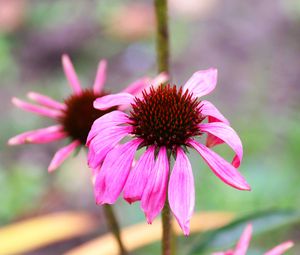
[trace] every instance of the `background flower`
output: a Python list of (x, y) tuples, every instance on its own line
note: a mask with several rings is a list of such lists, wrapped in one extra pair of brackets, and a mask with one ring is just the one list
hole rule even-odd
[[(252, 229), (253, 229), (251, 224), (250, 224), (248, 225), (247, 225), (240, 238), (234, 250), (230, 250), (223, 252), (219, 252), (211, 254), (213, 255), (246, 255), (251, 239), (252, 235)], [(284, 253), (294, 245), (292, 241), (288, 241), (281, 244), (263, 254), (266, 255), (280, 255)]]
[[(85, 145), (86, 139), (92, 125), (95, 120), (105, 114), (118, 108), (114, 107), (103, 111), (94, 109), (93, 104), (94, 100), (108, 94), (102, 89), (106, 80), (106, 60), (100, 60), (93, 88), (89, 89), (82, 89), (79, 81), (71, 61), (67, 55), (62, 55), (62, 61), (65, 74), (73, 91), (71, 95), (65, 99), (63, 103), (58, 102), (49, 97), (33, 92), (28, 93), (27, 97), (37, 103), (37, 105), (25, 102), (17, 98), (12, 99), (13, 104), (22, 109), (49, 118), (54, 119), (57, 124), (46, 128), (25, 132), (10, 139), (8, 143), (11, 145), (17, 145), (27, 143), (34, 143), (38, 144), (51, 142), (66, 138), (70, 139), (71, 143), (59, 149), (55, 154), (47, 170), (52, 171), (58, 168), (63, 162), (73, 151), (81, 145)], [(137, 94), (151, 83), (161, 82), (167, 77), (163, 74), (153, 81), (146, 77), (136, 81), (129, 85), (124, 91), (128, 93)]]

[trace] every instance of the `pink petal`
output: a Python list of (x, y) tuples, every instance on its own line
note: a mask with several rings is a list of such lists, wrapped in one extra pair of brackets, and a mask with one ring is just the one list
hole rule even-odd
[(105, 159), (101, 168), (96, 177), (95, 185), (94, 190), (97, 204), (114, 204), (118, 197), (122, 191), (130, 171), (136, 150), (142, 141), (141, 139), (135, 139), (115, 148), (108, 153)]
[(41, 134), (43, 133), (29, 135), (26, 139), (26, 142), (30, 143), (41, 144), (47, 143), (55, 141), (60, 140), (67, 137), (68, 135), (63, 131), (59, 131), (55, 132), (46, 134)]
[(12, 103), (19, 108), (23, 109), (23, 110), (35, 113), (39, 115), (44, 116), (51, 118), (55, 118), (55, 119), (60, 117), (64, 114), (60, 111), (51, 109), (40, 106), (34, 105), (23, 101), (17, 98), (12, 98)]
[[(228, 125), (230, 125), (229, 121), (223, 116), (213, 104), (208, 101), (201, 101), (200, 106), (201, 110), (201, 114), (207, 117), (208, 117), (208, 121), (209, 123), (214, 122), (222, 122)], [(224, 143), (222, 140), (215, 136), (211, 134), (208, 134), (206, 144), (207, 147), (212, 147), (216, 145)]]
[(220, 252), (212, 253), (212, 255), (233, 255), (233, 251), (230, 250), (225, 252)]
[(269, 251), (264, 254), (265, 255), (280, 255), (284, 253), (289, 249), (294, 246), (294, 243), (292, 241), (289, 241), (285, 242), (275, 247)]
[(196, 149), (217, 177), (219, 177), (222, 181), (231, 186), (237, 189), (242, 190), (251, 190), (250, 186), (248, 185), (246, 181), (237, 170), (236, 168), (226, 161), (216, 153), (205, 146), (192, 139), (189, 139), (188, 143), (195, 149)]
[(104, 129), (121, 124), (128, 123), (130, 122), (128, 116), (128, 115), (123, 112), (119, 111), (116, 110), (104, 115), (96, 120), (94, 122), (88, 135), (87, 140), (87, 145), (89, 145), (90, 141), (98, 134), (102, 132)]
[(200, 104), (201, 114), (208, 117), (209, 118), (209, 122), (222, 122), (228, 125), (230, 125), (229, 121), (222, 115), (219, 111), (211, 102), (204, 100), (200, 102)]
[[(27, 143), (40, 143), (41, 141), (42, 140), (49, 139), (49, 141), (53, 141), (57, 137), (58, 133), (62, 133), (63, 127), (60, 125), (54, 125), (56, 126), (52, 126), (45, 128), (39, 129), (25, 132), (18, 135), (9, 139), (8, 144), (11, 145), (17, 145)], [(57, 138), (56, 140), (60, 139), (66, 136), (66, 134), (64, 134), (64, 136), (60, 138)], [(54, 138), (54, 139), (51, 140), (51, 138)]]
[(243, 232), (241, 236), (234, 252), (233, 255), (246, 255), (250, 241), (251, 241), (252, 231), (252, 225), (250, 224), (248, 224)]
[(105, 96), (99, 98), (94, 101), (94, 108), (101, 110), (105, 110), (115, 106), (125, 105), (129, 105), (134, 100), (134, 96), (130, 94), (126, 93), (119, 93), (117, 94), (113, 94)]
[[(143, 97), (143, 92), (149, 93), (151, 87), (156, 88), (162, 84), (168, 81), (169, 77), (166, 72), (163, 72), (158, 75), (158, 76), (151, 80), (150, 78), (147, 85), (146, 83), (146, 85), (143, 90), (141, 90), (133, 95), (135, 95), (135, 97), (139, 98)], [(126, 109), (125, 107), (121, 107), (122, 110)]]
[(35, 133), (39, 130), (32, 130), (34, 131), (29, 131), (25, 132), (13, 137), (8, 140), (8, 145), (17, 145), (24, 144), (26, 142), (26, 138), (30, 135)]
[(95, 93), (100, 93), (102, 91), (104, 84), (106, 80), (106, 74), (107, 64), (106, 60), (101, 60), (99, 63), (97, 72), (95, 81), (93, 86), (94, 92)]
[(94, 169), (98, 167), (102, 162), (106, 156), (108, 152), (112, 149), (127, 135), (132, 131), (132, 127), (130, 126), (112, 126), (111, 128), (107, 128), (100, 133), (91, 140), (89, 144), (88, 159), (88, 163), (89, 167)]
[(189, 226), (192, 215), (194, 210), (195, 200), (194, 180), (191, 165), (186, 155), (182, 149), (178, 146), (176, 160), (170, 178), (168, 190), (168, 196), (170, 207), (178, 222), (185, 235), (189, 235), (190, 228)]
[(217, 80), (217, 69), (211, 68), (212, 69), (202, 70), (199, 71), (194, 73), (191, 78), (187, 81), (183, 88), (183, 92), (187, 91), (188, 89), (190, 93), (192, 93), (194, 97), (201, 97), (208, 94), (212, 91), (213, 91), (216, 86)]
[(146, 87), (150, 85), (150, 79), (148, 77), (144, 77), (128, 85), (123, 91), (124, 93), (128, 93), (134, 95), (138, 94), (139, 93)]
[(52, 109), (61, 111), (66, 109), (66, 105), (62, 103), (58, 102), (47, 96), (34, 92), (29, 92), (27, 95), (29, 99), (30, 99), (46, 107), (52, 108)]
[(145, 214), (147, 219), (147, 222), (151, 224), (154, 218), (160, 213), (164, 206), (166, 198), (167, 185), (169, 172), (169, 162), (167, 156), (166, 147), (161, 147), (157, 157), (155, 165), (149, 176), (142, 198), (141, 203), (141, 207)]
[(142, 91), (145, 90), (149, 89), (152, 85), (152, 87), (157, 87), (162, 84), (166, 82), (169, 78), (169, 77), (166, 72), (162, 72), (152, 80), (148, 77), (145, 77), (134, 82), (127, 87), (123, 92), (129, 93), (137, 97), (139, 97), (142, 95)]
[(239, 167), (243, 156), (243, 150), (242, 143), (239, 137), (233, 129), (229, 126), (221, 122), (215, 122), (211, 123), (200, 124), (198, 129), (202, 132), (205, 132), (211, 134), (220, 139), (229, 145), (234, 151), (236, 155), (233, 162), (233, 166), (237, 168)]
[(25, 138), (25, 142), (32, 143), (40, 144), (47, 143), (54, 141), (59, 140), (68, 136), (63, 130), (63, 127), (60, 125), (55, 125), (57, 126), (52, 126), (50, 127), (37, 130), (36, 131), (35, 133), (30, 134)]
[(166, 83), (169, 79), (169, 75), (165, 72), (163, 72), (161, 73), (154, 78), (151, 83), (151, 85), (155, 88), (161, 85), (162, 84)]
[(75, 149), (79, 146), (80, 146), (80, 141), (76, 140), (75, 141), (64, 147), (63, 147), (56, 152), (48, 168), (48, 171), (51, 172), (57, 169)]
[(62, 63), (65, 74), (68, 80), (71, 87), (75, 93), (76, 94), (80, 94), (82, 90), (81, 89), (80, 83), (72, 63), (68, 55), (64, 54), (62, 57)]
[(206, 145), (207, 147), (211, 148), (217, 145), (225, 143), (224, 142), (224, 141), (215, 136), (211, 134), (207, 134)]
[(134, 202), (141, 199), (143, 193), (148, 180), (150, 174), (155, 164), (154, 154), (155, 148), (154, 146), (151, 146), (143, 153), (139, 160), (130, 172), (130, 173), (125, 185), (123, 195), (124, 199), (130, 203)]

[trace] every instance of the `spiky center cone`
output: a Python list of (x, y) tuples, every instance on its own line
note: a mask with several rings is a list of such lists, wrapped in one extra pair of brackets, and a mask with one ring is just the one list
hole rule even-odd
[(78, 140), (84, 145), (86, 144), (86, 140), (89, 132), (94, 121), (100, 117), (116, 109), (117, 108), (111, 108), (107, 110), (103, 111), (94, 108), (93, 103), (96, 99), (107, 94), (103, 93), (95, 94), (93, 90), (89, 89), (85, 89), (87, 90), (83, 90), (81, 94), (74, 94), (69, 97), (65, 100), (65, 104), (67, 105), (67, 109), (65, 111), (65, 115), (60, 121), (64, 128), (64, 129), (69, 135), (73, 140)]
[(161, 146), (165, 146), (169, 149), (173, 150), (178, 146), (186, 145), (187, 139), (200, 134), (197, 126), (204, 118), (201, 114), (201, 110), (199, 106), (200, 102), (196, 99), (187, 91), (183, 93), (182, 88), (178, 89), (174, 86), (169, 85), (165, 86), (162, 85), (155, 89), (151, 87), (150, 92), (143, 92), (143, 98), (139, 99), (137, 97), (132, 105), (131, 118), (134, 128), (133, 134), (137, 137), (142, 138), (145, 146), (154, 145)]

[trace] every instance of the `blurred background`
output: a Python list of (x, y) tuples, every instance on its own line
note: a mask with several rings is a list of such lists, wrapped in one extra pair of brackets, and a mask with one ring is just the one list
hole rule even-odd
[[(255, 217), (255, 227), (258, 231), (252, 243), (249, 254), (260, 254), (280, 242), (290, 239), (299, 242), (300, 213), (300, 171), (300, 114), (300, 2), (296, 0), (254, 0), (250, 1), (230, 0), (169, 0), (170, 10), (171, 66), (172, 83), (182, 85), (197, 70), (215, 67), (220, 71), (216, 90), (206, 98), (214, 103), (229, 120), (242, 139), (244, 147), (244, 158), (240, 170), (252, 187), (252, 192), (237, 191), (225, 185), (215, 177), (197, 154), (191, 151), (192, 164), (195, 177), (197, 211), (219, 211), (234, 212), (240, 217)], [(83, 211), (92, 216), (98, 227), (89, 232), (70, 239), (29, 251), (23, 254), (61, 254), (107, 231), (101, 208), (95, 205), (90, 177), (90, 170), (86, 167), (84, 150), (69, 160), (55, 173), (47, 174), (47, 167), (54, 152), (65, 143), (11, 147), (6, 145), (9, 138), (21, 132), (46, 126), (52, 122), (14, 108), (11, 103), (11, 97), (16, 96), (25, 99), (26, 93), (32, 91), (43, 93), (61, 101), (71, 92), (62, 70), (61, 55), (66, 52), (71, 56), (82, 85), (87, 87), (92, 85), (99, 59), (108, 59), (108, 77), (105, 88), (112, 92), (117, 92), (135, 79), (145, 75), (156, 75), (155, 50), (155, 24), (152, 1), (118, 0), (87, 1), (13, 0), (0, 0), (0, 111), (1, 117), (0, 134), (0, 224), (4, 226), (41, 215), (64, 211)], [(214, 238), (206, 238), (196, 235), (184, 240), (192, 246), (196, 243), (195, 254), (209, 254), (213, 250), (231, 248), (242, 230), (242, 226), (236, 230), (220, 235), (215, 233)], [(122, 226), (144, 221), (144, 216), (137, 205), (129, 205), (121, 199), (115, 207)], [(159, 248), (158, 243), (136, 252), (136, 254), (154, 254)], [(215, 149), (229, 159), (233, 154), (224, 146)], [(299, 244), (287, 254), (300, 254)], [(205, 239), (210, 240), (201, 246)]]

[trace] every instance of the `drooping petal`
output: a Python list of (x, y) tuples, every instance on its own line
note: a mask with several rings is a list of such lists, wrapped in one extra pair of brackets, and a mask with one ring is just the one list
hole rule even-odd
[(264, 254), (265, 255), (280, 255), (284, 253), (289, 249), (294, 246), (294, 243), (292, 241), (289, 241), (285, 242), (275, 247), (269, 251)]
[(142, 141), (141, 139), (135, 139), (111, 150), (107, 155), (100, 170), (99, 171), (96, 177), (95, 186), (95, 195), (97, 204), (112, 204), (115, 202), (122, 191), (130, 171), (136, 150)]
[(148, 77), (144, 77), (128, 85), (123, 91), (124, 93), (128, 93), (134, 95), (138, 94), (139, 93), (146, 87), (150, 85), (150, 79)]
[(94, 108), (101, 110), (105, 110), (110, 108), (113, 107), (123, 105), (129, 105), (134, 100), (134, 96), (130, 94), (126, 93), (119, 93), (117, 94), (113, 94), (105, 96), (102, 97), (95, 100), (94, 103)]
[[(40, 143), (48, 139), (48, 142), (56, 140), (55, 139), (55, 137), (59, 139), (60, 139), (64, 137), (67, 135), (61, 137), (61, 138), (58, 138), (57, 135), (60, 136), (59, 133), (62, 133), (63, 127), (60, 125), (54, 125), (56, 126), (52, 126), (35, 130), (25, 132), (18, 135), (9, 139), (8, 144), (11, 145), (18, 145), (26, 143)], [(54, 138), (53, 136), (54, 133)]]
[(230, 125), (229, 121), (223, 116), (220, 112), (211, 102), (204, 100), (200, 102), (200, 104), (201, 114), (208, 117), (209, 118), (209, 122), (222, 122), (228, 125)]
[(242, 143), (239, 137), (233, 129), (229, 126), (221, 122), (214, 122), (212, 123), (207, 123), (201, 124), (199, 125), (199, 129), (201, 132), (205, 132), (211, 134), (220, 139), (230, 146), (232, 148), (236, 155), (233, 162), (233, 166), (237, 168), (239, 167), (243, 156), (243, 150)]
[(105, 83), (106, 79), (106, 74), (107, 64), (106, 60), (101, 60), (98, 65), (98, 68), (95, 81), (93, 87), (94, 93), (100, 93), (103, 89), (103, 87)]
[(19, 99), (14, 97), (13, 99), (12, 97), (12, 103), (19, 108), (24, 110), (27, 111), (32, 112), (39, 115), (44, 116), (55, 119), (61, 117), (63, 114), (63, 112), (61, 111), (51, 109), (41, 106), (31, 104), (23, 101)]
[(141, 207), (145, 214), (147, 219), (147, 222), (151, 224), (154, 218), (160, 213), (164, 206), (166, 198), (167, 186), (169, 171), (169, 164), (167, 156), (166, 147), (161, 147), (157, 157), (155, 165), (149, 176), (149, 178), (142, 197), (141, 203)]
[(125, 123), (129, 123), (129, 120), (128, 115), (121, 111), (116, 110), (104, 115), (96, 120), (94, 122), (88, 135), (87, 140), (87, 144), (88, 146), (91, 140), (92, 139), (103, 130), (110, 127)]
[(187, 157), (182, 149), (178, 146), (177, 151), (176, 160), (171, 174), (169, 183), (168, 192), (168, 196), (170, 207), (178, 222), (185, 235), (188, 235), (190, 230), (189, 226), (192, 215), (194, 210), (195, 200), (194, 180), (191, 165)]
[(132, 127), (130, 126), (112, 126), (114, 127), (107, 128), (105, 129), (91, 140), (89, 144), (88, 159), (88, 164), (90, 168), (94, 169), (98, 168), (106, 156), (108, 152), (114, 148), (122, 139), (132, 131)]
[(155, 148), (154, 146), (150, 146), (142, 155), (131, 171), (125, 185), (123, 195), (124, 199), (130, 203), (134, 202), (141, 199), (150, 174), (155, 164), (154, 154)]
[(76, 94), (81, 94), (81, 88), (80, 83), (74, 68), (72, 63), (68, 55), (64, 54), (62, 57), (62, 63), (65, 74), (68, 80), (71, 87), (75, 93)]
[[(201, 114), (207, 117), (208, 119), (208, 123), (215, 122), (222, 122), (228, 125), (230, 125), (229, 121), (225, 118), (213, 104), (208, 101), (205, 101), (205, 100), (200, 103)], [(208, 147), (212, 147), (225, 142), (223, 141), (217, 137), (211, 134), (208, 134), (207, 136), (206, 145)]]
[(201, 70), (197, 72), (195, 72), (192, 76), (186, 83), (183, 88), (183, 92), (187, 91), (188, 89), (190, 93), (192, 93), (194, 97), (200, 97), (208, 94), (212, 91), (213, 91), (216, 86), (217, 80), (217, 69), (211, 68), (206, 70)]
[(234, 255), (246, 255), (252, 235), (252, 225), (250, 224), (248, 224), (242, 234), (237, 245), (233, 254)]
[(206, 142), (206, 146), (210, 148), (211, 148), (217, 145), (225, 143), (224, 142), (224, 141), (213, 135), (209, 133), (207, 135)]
[(80, 147), (80, 141), (76, 140), (71, 143), (64, 147), (63, 147), (56, 152), (48, 168), (48, 171), (51, 172), (57, 169), (69, 156), (79, 145)]
[(51, 109), (58, 110), (64, 110), (66, 109), (66, 105), (62, 103), (58, 102), (55, 100), (47, 96), (34, 92), (29, 92), (27, 95), (29, 99), (30, 99), (46, 107), (53, 108)]
[(237, 189), (242, 190), (251, 190), (250, 186), (242, 176), (237, 170), (237, 169), (228, 162), (221, 157), (216, 153), (210, 149), (194, 140), (190, 139), (189, 138), (188, 143), (188, 144), (192, 146), (198, 152), (214, 173), (214, 174), (227, 184)]

